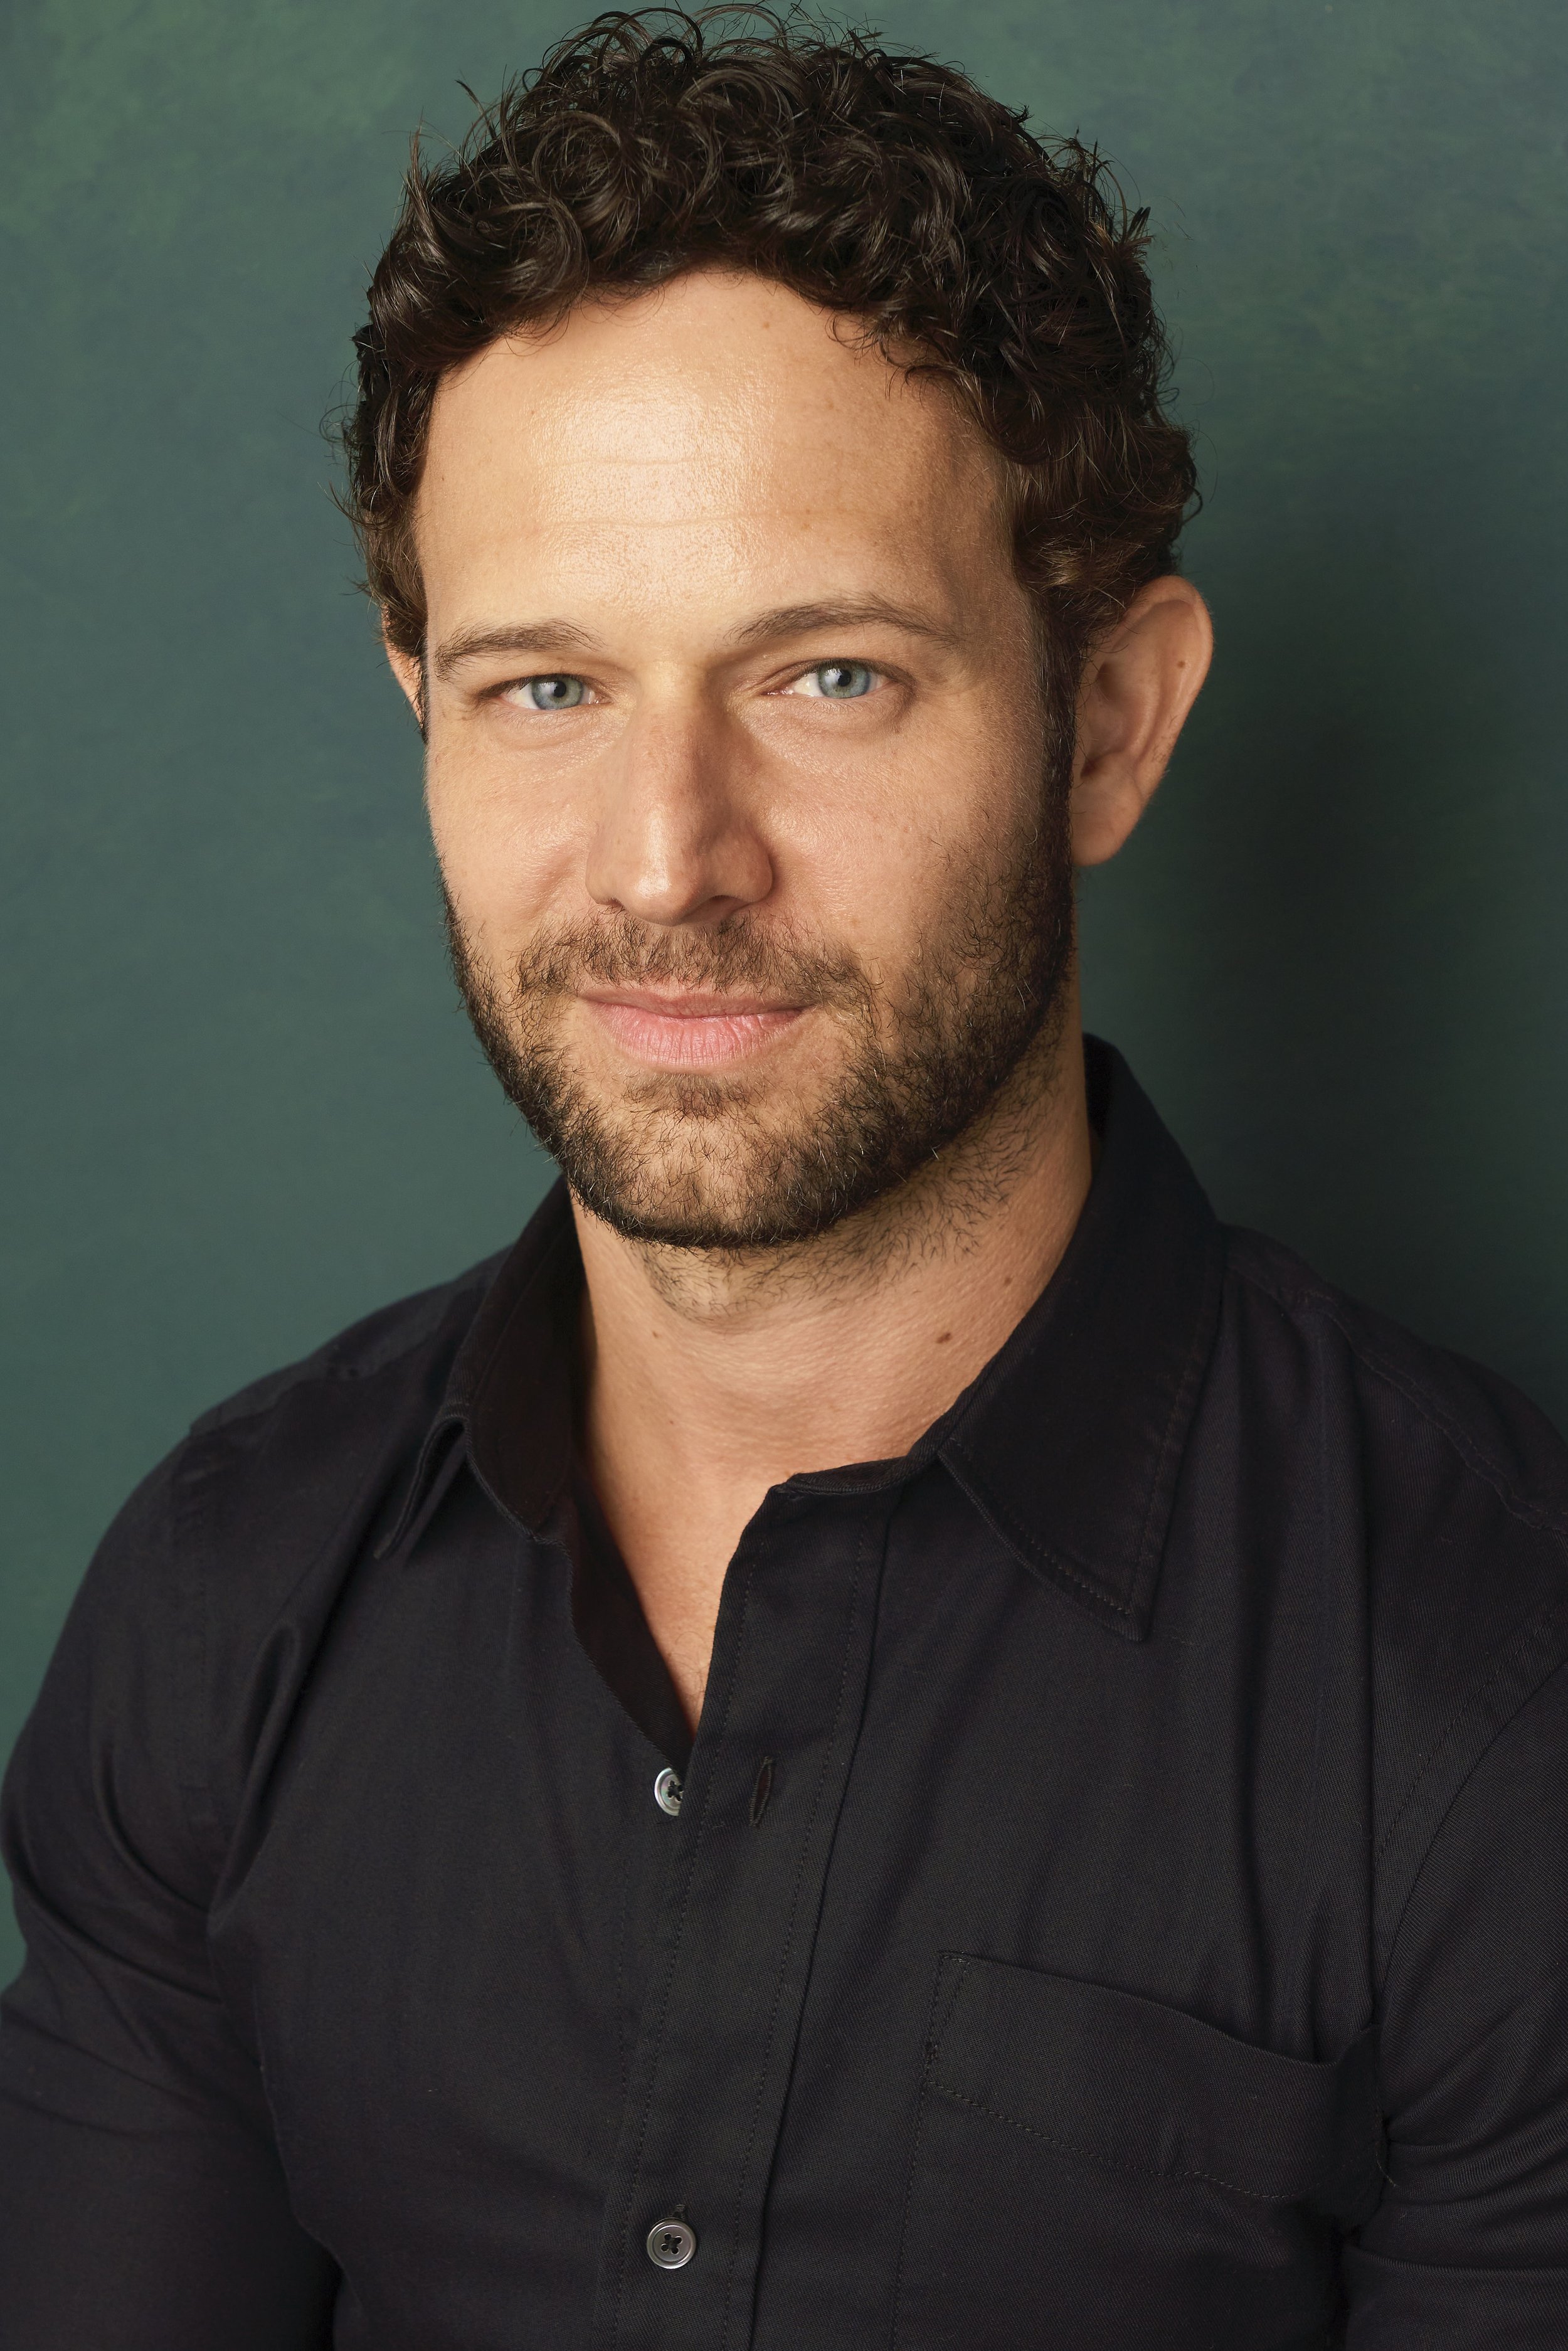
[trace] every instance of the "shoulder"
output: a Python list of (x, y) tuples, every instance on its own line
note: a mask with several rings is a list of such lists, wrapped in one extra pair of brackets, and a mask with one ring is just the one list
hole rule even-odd
[[(1298, 1541), (1274, 1585), (1305, 1633), (1303, 1682), (1314, 1673), (1312, 1747), (1330, 1803), (1366, 1830), (1365, 1865), (1348, 1842), (1333, 1847), (1329, 1898), (1352, 1918), (1358, 1960), (1364, 1935), (1376, 2033), (1379, 2104), (1389, 2137), (1385, 2197), (1363, 2238), (1391, 2280), (1399, 2262), (1430, 2264), (1419, 2273), (1485, 2280), (1483, 2246), (1514, 2239), (1561, 2194), (1568, 2096), (1563, 1985), (1568, 1966), (1568, 1876), (1555, 1862), (1568, 1830), (1568, 1447), (1543, 1414), (1503, 1377), (1420, 1338), (1343, 1294), (1285, 1249), (1249, 1233), (1228, 1233), (1224, 1312), (1212, 1367), (1223, 1474), (1288, 1485), (1277, 1500)], [(1254, 1553), (1248, 1569), (1267, 1587), (1266, 1562)]]
[(247, 1512), (275, 1505), (298, 1514), (331, 1502), (377, 1471), (414, 1458), (443, 1401), (457, 1354), (507, 1256), (503, 1251), (446, 1282), (394, 1302), (350, 1325), (308, 1355), (249, 1384), (200, 1416), (168, 1463), (170, 1504), (185, 1511), (220, 1509), (226, 1494), (261, 1485), (242, 1496)]
[(1568, 1443), (1539, 1408), (1504, 1377), (1418, 1336), (1334, 1288), (1286, 1247), (1251, 1232), (1231, 1228), (1227, 1233), (1228, 1307), (1244, 1345), (1309, 1350), (1316, 1361), (1320, 1379), (1348, 1378), (1375, 1468), (1385, 1447), (1403, 1458), (1407, 1470), (1416, 1456), (1436, 1473), (1486, 1490), (1503, 1517), (1568, 1539)]
[(1425, 1341), (1329, 1285), (1286, 1249), (1248, 1232), (1231, 1232), (1221, 1346), (1228, 1360), (1222, 1384), (1274, 1399), (1273, 1410), (1293, 1425), (1273, 1434), (1299, 1484), (1311, 1484), (1325, 1541), (1355, 1556), (1354, 1576), (1334, 1575), (1334, 1591), (1357, 1590), (1371, 1678), (1375, 1795), (1382, 1902), (1396, 1909), (1435, 1834), (1483, 1757), (1525, 1719), (1568, 1659), (1568, 1445), (1541, 1410), (1501, 1375)]
[(191, 1438), (196, 1440), (244, 1425), (263, 1423), (301, 1389), (347, 1385), (397, 1369), (437, 1370), (444, 1378), (455, 1351), (508, 1253), (504, 1251), (485, 1259), (452, 1280), (395, 1301), (356, 1322), (306, 1356), (248, 1384), (209, 1409), (192, 1425)]
[[(228, 1815), (256, 1747), (287, 1713), (347, 1583), (371, 1553), (380, 1526), (395, 1510), (443, 1399), (455, 1357), (503, 1260), (498, 1258), (361, 1320), (300, 1361), (252, 1384), (205, 1414), (127, 1499), (99, 1544), (71, 1608), (12, 1773), (13, 1820), (70, 1811), (48, 1834), (88, 1840), (99, 1789), (111, 1786), (127, 1836), (175, 1884), (196, 1884), (221, 1860)], [(204, 1861), (189, 1862), (188, 1833)]]
[(1471, 1645), (1501, 1635), (1533, 1610), (1568, 1604), (1568, 1445), (1543, 1413), (1502, 1376), (1420, 1338), (1326, 1283), (1290, 1250), (1249, 1232), (1227, 1234), (1228, 1275), (1220, 1344), (1228, 1386), (1282, 1424), (1275, 1435), (1295, 1474), (1354, 1495), (1357, 1531), (1364, 1551), (1375, 1634), (1408, 1640), (1417, 1618)]
[(283, 1593), (312, 1558), (354, 1547), (394, 1505), (440, 1406), (458, 1353), (505, 1255), (473, 1267), (454, 1280), (395, 1302), (349, 1326), (308, 1355), (244, 1387), (201, 1416), (154, 1479), (168, 1521), (167, 1543), (174, 1569), (204, 1586), (204, 1605), (250, 1615)]
[(199, 1655), (214, 1668), (225, 1652), (247, 1651), (310, 1593), (325, 1608), (345, 1569), (398, 1500), (440, 1406), (459, 1350), (505, 1255), (364, 1317), (300, 1360), (254, 1382), (204, 1413), (130, 1497), (103, 1537), (73, 1606), (61, 1650), (86, 1646), (126, 1658), (178, 1628), (172, 1656)]

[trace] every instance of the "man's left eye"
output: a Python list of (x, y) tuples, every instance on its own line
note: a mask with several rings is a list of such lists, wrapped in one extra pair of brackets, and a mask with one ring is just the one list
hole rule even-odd
[(793, 682), (785, 691), (814, 698), (846, 700), (861, 698), (869, 694), (879, 681), (880, 674), (864, 663), (833, 662), (816, 666)]
[(587, 699), (588, 690), (584, 681), (573, 675), (557, 674), (531, 676), (506, 688), (507, 698), (517, 701), (523, 707), (537, 711), (559, 711), (578, 707)]

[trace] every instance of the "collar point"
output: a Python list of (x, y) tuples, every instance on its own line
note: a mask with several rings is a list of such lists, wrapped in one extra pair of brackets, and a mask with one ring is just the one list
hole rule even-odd
[(1114, 1595), (1099, 1578), (1092, 1579), (1079, 1567), (1052, 1552), (1044, 1551), (1025, 1562), (1041, 1580), (1051, 1583), (1094, 1619), (1129, 1643), (1138, 1646), (1147, 1639), (1152, 1626), (1153, 1591), (1127, 1602)]

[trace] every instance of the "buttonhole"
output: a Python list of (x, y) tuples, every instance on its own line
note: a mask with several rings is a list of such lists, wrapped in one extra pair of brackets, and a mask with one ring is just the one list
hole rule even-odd
[(769, 1801), (773, 1783), (774, 1765), (772, 1757), (765, 1757), (760, 1765), (754, 1786), (750, 1808), (750, 1823), (754, 1829), (759, 1825)]

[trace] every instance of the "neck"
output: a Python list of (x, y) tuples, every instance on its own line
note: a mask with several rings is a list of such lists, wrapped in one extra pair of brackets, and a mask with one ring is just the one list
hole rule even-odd
[(670, 1249), (630, 1242), (579, 1207), (576, 1216), (587, 1280), (585, 1440), (590, 1471), (679, 1690), (695, 1720), (724, 1572), (743, 1530), (770, 1487), (795, 1473), (901, 1456), (957, 1396), (1000, 1346), (1050, 1279), (1077, 1223), (1092, 1166), (1076, 1007), (981, 1123), (893, 1196), (818, 1239), (780, 1250), (727, 1253)]

